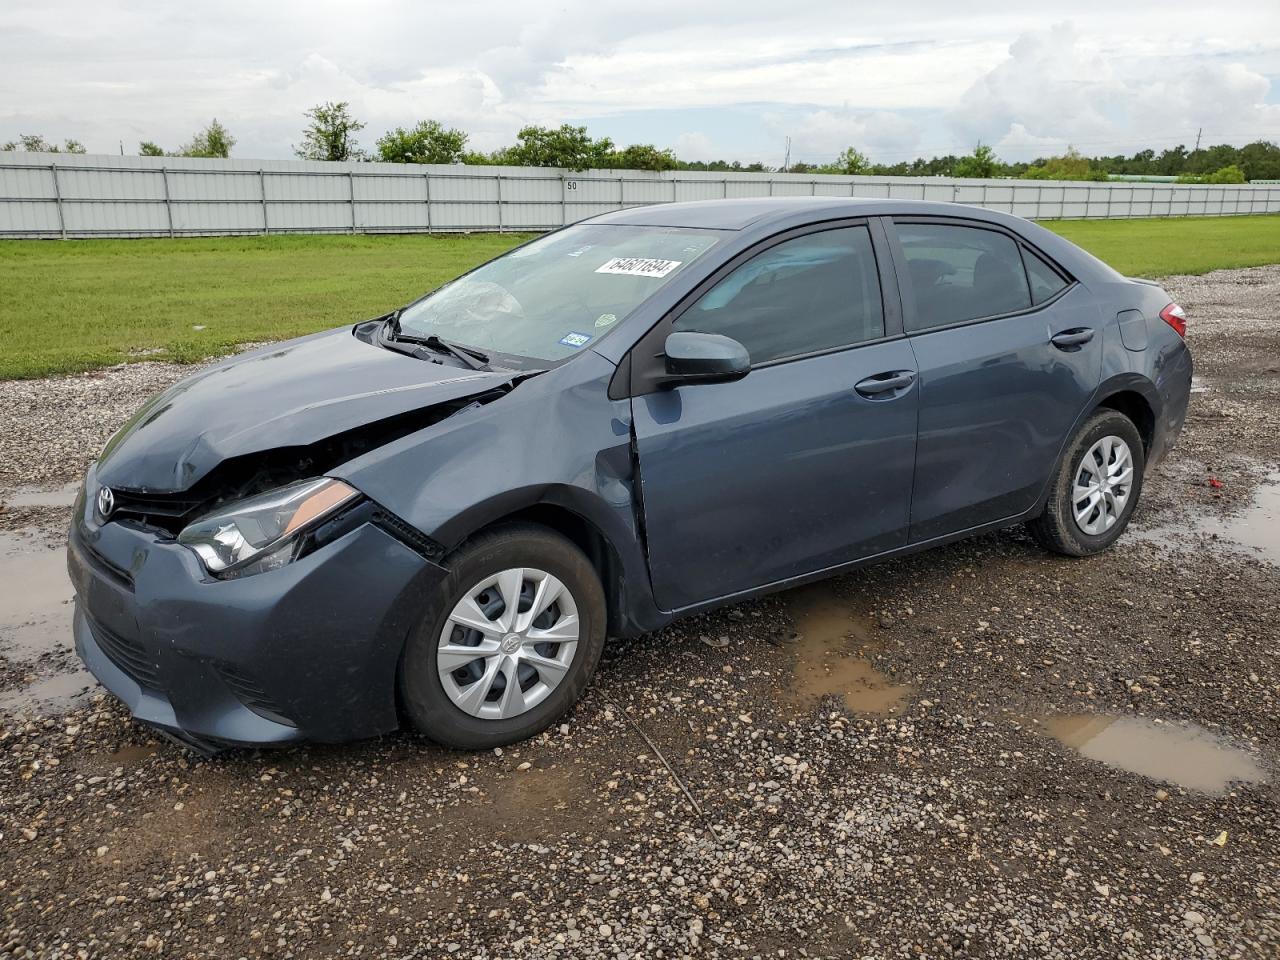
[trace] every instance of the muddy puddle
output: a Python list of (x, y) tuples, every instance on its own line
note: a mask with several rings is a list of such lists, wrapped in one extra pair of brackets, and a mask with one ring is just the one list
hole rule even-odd
[(76, 769), (87, 775), (107, 775), (117, 770), (128, 771), (165, 752), (172, 756), (172, 752), (152, 744), (128, 743), (108, 753), (94, 751), (84, 754)]
[(1264, 772), (1250, 754), (1203, 728), (1193, 724), (1164, 723), (1135, 717), (1085, 714), (1042, 717), (1034, 724), (1083, 756), (1120, 770), (1206, 794), (1222, 795), (1234, 784), (1262, 783), (1266, 778)]
[(0, 503), (10, 509), (47, 508), (60, 508), (72, 506), (79, 491), (79, 481), (58, 487), (49, 488), (31, 487), (20, 487), (7, 494), (0, 495)]
[(1137, 533), (1142, 539), (1160, 542), (1175, 542), (1189, 534), (1205, 534), (1280, 566), (1280, 473), (1273, 473), (1255, 490), (1253, 499), (1249, 506), (1228, 517), (1200, 516), (1185, 522), (1163, 525)]
[(151, 745), (133, 744), (127, 744), (108, 754), (106, 758), (107, 762), (114, 767), (128, 767), (136, 765), (156, 755), (157, 748)]
[(84, 669), (75, 669), (68, 672), (39, 677), (32, 682), (22, 686), (0, 691), (0, 711), (24, 715), (57, 716), (65, 713), (83, 701), (97, 686), (97, 681)]
[(816, 584), (787, 593), (788, 607), (799, 637), (793, 643), (797, 661), (789, 690), (794, 698), (809, 704), (826, 694), (839, 697), (851, 712), (890, 715), (899, 712), (904, 702), (914, 692), (911, 686), (897, 684), (875, 668), (864, 656), (875, 647), (868, 625), (854, 617), (852, 611), (836, 597), (829, 584)]
[(64, 551), (52, 548), (36, 531), (0, 532), (0, 582), (5, 585), (0, 597), (0, 653), (11, 673), (17, 672), (24, 680), (0, 692), (0, 709), (11, 712), (60, 713), (74, 705), (97, 683), (81, 667), (74, 653), (72, 638), (72, 589), (66, 570)]

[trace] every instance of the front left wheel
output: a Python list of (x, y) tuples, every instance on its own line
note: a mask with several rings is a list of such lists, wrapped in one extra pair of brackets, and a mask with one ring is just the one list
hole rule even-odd
[(418, 731), (441, 744), (461, 749), (484, 749), (509, 744), (536, 735), (560, 718), (581, 695), (598, 664), (606, 632), (606, 604), (600, 580), (586, 555), (568, 539), (549, 529), (531, 525), (512, 525), (484, 533), (463, 545), (447, 562), (451, 574), (436, 590), (424, 621), (409, 639), (401, 663), (400, 690), (407, 717)]

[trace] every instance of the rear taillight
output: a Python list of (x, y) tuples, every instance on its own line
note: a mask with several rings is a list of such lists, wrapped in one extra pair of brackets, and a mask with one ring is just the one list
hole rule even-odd
[(1161, 310), (1159, 316), (1183, 338), (1186, 334), (1186, 314), (1182, 307), (1175, 303), (1170, 303)]

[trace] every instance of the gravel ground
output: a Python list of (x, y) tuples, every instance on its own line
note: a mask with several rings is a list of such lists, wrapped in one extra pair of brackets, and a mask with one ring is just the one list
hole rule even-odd
[[(24, 690), (60, 679), (72, 665), (56, 653), (24, 660), (21, 645), (1, 646), (0, 685), (10, 709), (0, 715), (0, 956), (799, 957), (1273, 958), (1280, 954), (1280, 566), (1249, 547), (1280, 535), (1261, 510), (1280, 477), (1280, 267), (1170, 279), (1167, 285), (1188, 309), (1201, 386), (1176, 455), (1149, 482), (1135, 529), (1109, 554), (1079, 562), (1044, 554), (1017, 530), (984, 537), (684, 622), (654, 635), (611, 645), (594, 686), (563, 725), (532, 742), (482, 755), (453, 754), (407, 735), (347, 746), (236, 753), (201, 761), (150, 735), (109, 699), (92, 693), (63, 708), (33, 705)], [(41, 561), (67, 521), (67, 507), (31, 505), (32, 491), (72, 481), (136, 404), (190, 368), (139, 364), (66, 379), (0, 383), (0, 498), (26, 503), (0, 512), (0, 534), (24, 566)], [(1178, 785), (1178, 750), (1166, 780), (1149, 779), (1084, 756), (1050, 735), (1052, 715), (1147, 719), (1155, 735), (1202, 730), (1212, 753), (1253, 765), (1266, 780), (1205, 794)], [(845, 658), (813, 666), (814, 611), (849, 635)], [(843, 698), (805, 680), (858, 659), (858, 689)], [(893, 687), (882, 712), (859, 712), (860, 692)]]

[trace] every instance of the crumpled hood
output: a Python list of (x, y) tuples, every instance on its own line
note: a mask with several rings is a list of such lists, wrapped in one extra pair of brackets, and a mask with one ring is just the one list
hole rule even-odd
[(510, 372), (480, 372), (424, 361), (360, 341), (345, 327), (243, 354), (185, 379), (147, 402), (108, 444), (98, 464), (98, 479), (106, 485), (141, 493), (171, 493), (187, 490), (225, 459), (285, 447), (303, 446), (386, 418), (479, 393), (513, 378)]

